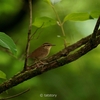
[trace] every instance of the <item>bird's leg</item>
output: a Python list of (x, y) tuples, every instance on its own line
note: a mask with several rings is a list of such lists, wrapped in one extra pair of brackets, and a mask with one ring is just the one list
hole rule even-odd
[(39, 67), (39, 65), (43, 64), (41, 65), (49, 64), (45, 62), (44, 62), (41, 60), (36, 58), (37, 63), (36, 61), (37, 67)]
[(45, 64), (49, 64), (40, 60), (39, 61), (40, 63), (44, 65)]
[(36, 64), (36, 66), (38, 69), (40, 65), (44, 65), (49, 63), (44, 62), (41, 60), (37, 58), (35, 58), (33, 63), (31, 64)]

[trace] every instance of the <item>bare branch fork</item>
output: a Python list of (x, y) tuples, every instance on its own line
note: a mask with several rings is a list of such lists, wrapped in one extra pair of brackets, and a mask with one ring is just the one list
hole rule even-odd
[[(72, 62), (76, 60), (84, 55), (93, 49), (97, 47), (100, 43), (100, 30), (98, 30), (100, 23), (100, 17), (99, 17), (94, 29), (95, 31), (90, 35), (84, 38), (83, 38), (75, 43), (65, 48), (52, 56), (46, 59), (45, 61), (49, 63), (44, 65), (43, 65), (39, 63), (39, 65), (41, 66), (37, 67), (36, 68), (37, 64), (34, 64), (28, 67), (31, 69), (22, 72), (22, 71), (8, 80), (1, 84), (0, 85), (0, 93), (2, 93), (4, 91), (8, 90), (8, 89), (13, 87), (31, 78), (41, 74), (49, 70), (60, 67), (64, 65)], [(95, 39), (95, 42), (96, 43), (91, 43), (93, 42), (94, 42), (94, 39), (92, 42), (91, 41), (94, 37)], [(74, 53), (71, 52), (75, 51), (74, 52)]]
[(28, 32), (27, 41), (25, 53), (25, 57), (24, 70), (28, 69), (27, 68), (27, 64), (28, 66), (27, 61), (28, 63), (29, 50), (30, 46), (30, 42), (32, 38), (36, 33), (39, 29), (41, 29), (44, 24), (44, 23), (38, 28), (35, 30), (33, 34), (32, 33), (32, 0), (29, 0), (29, 16), (30, 14), (29, 18), (30, 16), (29, 20), (30, 19), (29, 23), (29, 27)]

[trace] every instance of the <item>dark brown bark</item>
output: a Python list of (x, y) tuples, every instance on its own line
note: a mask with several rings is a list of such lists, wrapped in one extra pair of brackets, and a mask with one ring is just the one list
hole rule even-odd
[[(21, 83), (27, 80), (43, 73), (51, 69), (57, 68), (69, 63), (74, 61), (81, 57), (93, 49), (99, 45), (100, 41), (100, 30), (98, 30), (96, 38), (96, 40), (95, 44), (91, 42), (91, 35), (88, 36), (69, 46), (60, 51), (49, 58), (43, 61), (48, 62), (48, 64), (42, 65), (44, 64), (40, 64), (40, 62), (38, 63), (27, 67), (28, 69), (25, 71), (23, 71), (18, 74), (14, 76), (8, 80), (1, 84), (0, 85), (0, 93), (2, 93), (2, 92), (7, 90), (8, 89)], [(37, 65), (38, 64), (38, 68)]]

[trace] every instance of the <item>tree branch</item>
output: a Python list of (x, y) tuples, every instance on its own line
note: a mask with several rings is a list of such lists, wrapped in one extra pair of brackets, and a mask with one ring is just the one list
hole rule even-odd
[(29, 7), (30, 19), (29, 27), (27, 40), (26, 49), (25, 53), (25, 57), (24, 70), (26, 70), (28, 59), (29, 51), (30, 45), (31, 35), (32, 23), (32, 0), (28, 0), (29, 2)]
[(95, 39), (97, 34), (98, 29), (100, 24), (100, 15), (97, 21), (94, 29), (92, 35), (92, 39)]
[(2, 92), (7, 90), (12, 87), (17, 85), (31, 78), (41, 74), (49, 70), (60, 67), (64, 65), (74, 61), (81, 57), (87, 53), (91, 50), (98, 46), (100, 42), (100, 30), (98, 30), (95, 44), (92, 44), (95, 46), (91, 46), (91, 42), (90, 41), (91, 35), (88, 36), (69, 46), (65, 48), (61, 51), (59, 52), (47, 59), (45, 61), (49, 63), (44, 65), (42, 63), (41, 65), (39, 61), (38, 63), (39, 67), (37, 67), (37, 64), (34, 64), (30, 66), (26, 66), (30, 68), (29, 69), (25, 71), (23, 71), (14, 76), (0, 85), (0, 93), (2, 93)]

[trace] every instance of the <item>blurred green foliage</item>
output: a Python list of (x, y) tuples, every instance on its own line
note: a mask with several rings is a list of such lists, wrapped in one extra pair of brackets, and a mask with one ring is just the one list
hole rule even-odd
[[(100, 76), (100, 63), (99, 61), (100, 57), (99, 52), (100, 54), (100, 47), (98, 46), (97, 48), (91, 51), (77, 60), (69, 64), (49, 71), (24, 82), (15, 87), (14, 87), (9, 90), (8, 91), (8, 95), (5, 91), (0, 97), (4, 97), (16, 94), (30, 87), (31, 87), (31, 90), (25, 94), (22, 95), (18, 97), (11, 99), (14, 100), (34, 100), (32, 99), (39, 100), (95, 100), (99, 100), (100, 98), (100, 80), (99, 82)], [(29, 15), (27, 3), (25, 0), (0, 0), (0, 31), (4, 32), (10, 36), (15, 42), (18, 50), (17, 57), (16, 59), (5, 50), (1, 48), (0, 53), (0, 70), (1, 70), (6, 73), (8, 79), (17, 73), (22, 70), (24, 61), (24, 56), (27, 37), (28, 28), (29, 22)], [(31, 42), (30, 52), (31, 52), (40, 45), (44, 43), (45, 42), (49, 42), (56, 45), (57, 46), (53, 47), (49, 56), (56, 53), (62, 49), (63, 49), (63, 42), (61, 30), (58, 25), (51, 25), (53, 26), (46, 27), (39, 30), (38, 31), (34, 36)], [(74, 13), (81, 13), (95, 11), (99, 11), (100, 9), (100, 0), (90, 1), (92, 0), (62, 0), (62, 1), (56, 4), (55, 3), (55, 8), (62, 21), (67, 14)], [(76, 22), (70, 21), (66, 21), (64, 25), (64, 29), (66, 34), (66, 39), (69, 44), (71, 44), (84, 37), (92, 33), (94, 27), (96, 22), (96, 19), (92, 19), (87, 21), (82, 22), (80, 21)], [(35, 18), (40, 17), (46, 16), (51, 18), (56, 19), (56, 17), (51, 7), (46, 3), (42, 0), (37, 0), (35, 3), (33, 0), (33, 23), (35, 19)], [(55, 94), (58, 96), (56, 97), (41, 97), (40, 94)], [(32, 34), (37, 29), (34, 25), (32, 28)], [(0, 84), (1, 83), (6, 80), (0, 80)], [(25, 13), (20, 13), (20, 12), (24, 12)], [(24, 16), (21, 15), (24, 14)], [(15, 17), (17, 16), (18, 18)]]

